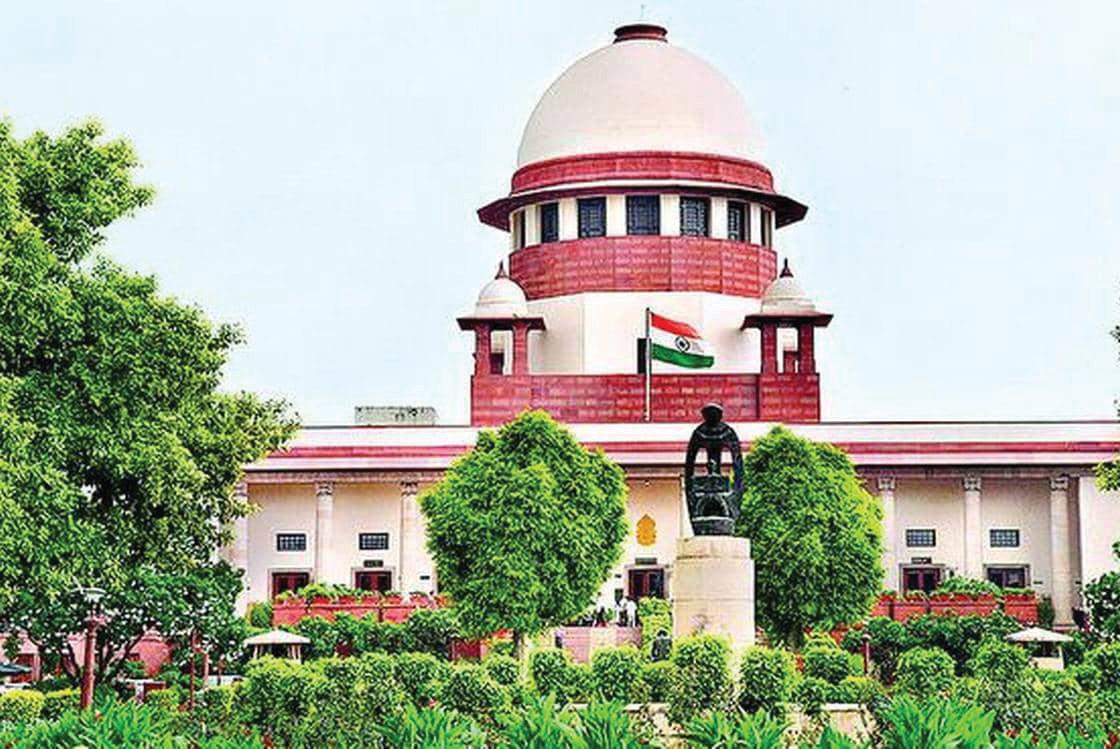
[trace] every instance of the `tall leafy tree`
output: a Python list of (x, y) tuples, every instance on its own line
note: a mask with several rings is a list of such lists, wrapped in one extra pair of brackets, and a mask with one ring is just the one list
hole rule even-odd
[(218, 589), (212, 558), (230, 520), (249, 510), (232, 492), (243, 465), (278, 447), (293, 432), (294, 420), (285, 404), (248, 393), (219, 391), (223, 365), (242, 336), (236, 326), (212, 324), (201, 310), (161, 294), (154, 278), (131, 273), (97, 252), (109, 225), (152, 201), (152, 189), (133, 181), (138, 161), (127, 141), (104, 139), (100, 125), (90, 122), (53, 137), (41, 132), (18, 140), (8, 122), (0, 122), (0, 629), (20, 626), (40, 636), (45, 649), (81, 628), (81, 613), (68, 595), (76, 585), (105, 587), (120, 625), (148, 626), (151, 616), (133, 615), (139, 602), (128, 592), (154, 587), (160, 575), (198, 575), (194, 587)]
[(497, 431), (480, 431), (475, 448), (454, 463), (440, 482), (424, 493), (420, 503), (428, 521), (428, 546), (434, 557), (441, 588), (453, 597), (461, 625), (467, 635), (488, 636), (501, 629), (512, 630), (519, 653), (524, 637), (564, 623), (586, 610), (620, 557), (627, 530), (625, 481), (622, 470), (599, 451), (588, 451), (543, 411), (526, 412)]
[(799, 646), (806, 628), (829, 628), (864, 618), (882, 584), (881, 549), (881, 510), (875, 498), (864, 489), (848, 456), (833, 446), (804, 439), (779, 426), (754, 443), (744, 459), (745, 497), (736, 532), (750, 539), (756, 568), (756, 602), (759, 621), (774, 639)]
[[(1102, 464), (1097, 467), (1097, 478), (1099, 486), (1104, 490), (1115, 491), (1120, 491), (1120, 459), (1116, 459), (1110, 462)], [(1120, 326), (1116, 326), (1111, 332), (1112, 337), (1120, 344)]]

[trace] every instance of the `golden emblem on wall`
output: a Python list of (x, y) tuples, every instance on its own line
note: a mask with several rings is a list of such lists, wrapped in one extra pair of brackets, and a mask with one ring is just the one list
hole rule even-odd
[(656, 522), (647, 514), (641, 517), (637, 523), (636, 530), (636, 535), (639, 545), (646, 546), (650, 546), (654, 544), (656, 540)]

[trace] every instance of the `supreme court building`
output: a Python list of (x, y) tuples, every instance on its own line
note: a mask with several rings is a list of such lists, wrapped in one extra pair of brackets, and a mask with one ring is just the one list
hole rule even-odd
[[(502, 423), (527, 408), (545, 408), (587, 445), (602, 447), (628, 473), (630, 530), (624, 556), (602, 595), (672, 595), (675, 540), (689, 529), (681, 488), (684, 449), (703, 403), (717, 400), (745, 443), (783, 422), (802, 436), (835, 444), (850, 453), (869, 490), (880, 497), (884, 515), (886, 588), (927, 591), (951, 574), (986, 579), (1052, 597), (1059, 625), (1071, 622), (1083, 584), (1112, 567), (1111, 545), (1120, 535), (1120, 499), (1097, 490), (1092, 467), (1120, 452), (1118, 422), (839, 422), (822, 419), (819, 380), (828, 365), (814, 356), (814, 342), (840, 310), (820, 310), (780, 259), (781, 228), (804, 218), (808, 207), (779, 191), (769, 165), (760, 162), (759, 139), (742, 98), (731, 83), (700, 58), (668, 42), (666, 29), (650, 23), (617, 28), (613, 42), (576, 61), (545, 91), (524, 129), (509, 193), (478, 209), (479, 220), (509, 235), (509, 258), (476, 297), (464, 288), (465, 314), (456, 321), (475, 346), (470, 425), (423, 424), (304, 428), (287, 449), (250, 466), (242, 489), (260, 510), (237, 524), (227, 558), (247, 571), (245, 600), (257, 600), (314, 581), (406, 592), (438, 589), (416, 496), (474, 442), (478, 428)], [(695, 325), (716, 361), (711, 369), (689, 370), (654, 362), (648, 420), (645, 399), (644, 309)]]

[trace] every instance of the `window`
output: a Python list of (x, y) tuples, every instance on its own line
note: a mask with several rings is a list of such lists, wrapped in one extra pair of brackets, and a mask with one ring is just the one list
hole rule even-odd
[(746, 242), (750, 240), (749, 221), (749, 214), (746, 204), (732, 201), (728, 203), (728, 218), (727, 235), (729, 240), (743, 241)]
[(272, 592), (273, 597), (289, 591), (295, 592), (307, 586), (310, 581), (310, 575), (306, 572), (275, 572), (271, 574)]
[(377, 570), (373, 571), (359, 571), (355, 573), (355, 587), (361, 590), (382, 592), (383, 593), (392, 590), (392, 573), (388, 570)]
[(1001, 567), (988, 567), (986, 571), (986, 576), (989, 581), (1003, 588), (1025, 588), (1029, 587), (1028, 571), (1026, 566), (1003, 566)]
[(305, 533), (276, 533), (276, 550), (282, 552), (299, 552), (306, 551), (307, 547), (307, 537)]
[(760, 212), (761, 218), (761, 244), (765, 247), (772, 247), (773, 214), (771, 210), (767, 208), (762, 208)]
[(549, 243), (558, 241), (559, 235), (559, 220), (558, 203), (553, 202), (539, 205), (539, 219), (541, 239), (541, 243)]
[(655, 195), (642, 195), (640, 196), (626, 196), (627, 235), (658, 235), (660, 231), (660, 197)]
[(709, 202), (706, 198), (690, 197), (680, 197), (680, 228), (682, 236), (709, 236)]
[(525, 245), (525, 215), (523, 211), (518, 211), (513, 214), (513, 222), (514, 244), (515, 249), (522, 249)]
[(906, 545), (909, 547), (931, 547), (936, 546), (936, 531), (933, 529), (906, 529)]
[(991, 547), (996, 548), (1016, 548), (1020, 546), (1020, 533), (1018, 529), (996, 529), (994, 528), (989, 530), (989, 542)]
[(903, 586), (903, 592), (915, 592), (920, 591), (931, 594), (940, 584), (942, 576), (941, 569), (936, 567), (908, 567), (903, 568), (902, 580)]
[(577, 200), (578, 218), (578, 236), (582, 238), (601, 237), (606, 235), (606, 199), (602, 197), (581, 199)]
[(500, 351), (494, 352), (493, 350), (490, 355), (489, 367), (490, 367), (490, 375), (502, 375), (504, 372), (504, 367), (505, 357), (504, 352)]
[(381, 550), (385, 550), (389, 548), (389, 538), (388, 533), (382, 532), (358, 533), (358, 545), (359, 549), (364, 551)]

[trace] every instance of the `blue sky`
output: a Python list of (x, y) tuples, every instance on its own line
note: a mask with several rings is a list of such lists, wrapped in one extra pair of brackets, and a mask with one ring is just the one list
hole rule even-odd
[[(135, 143), (159, 196), (152, 206), (114, 228), (105, 251), (132, 267), (159, 275), (164, 289), (246, 329), (248, 340), (230, 364), (226, 384), (289, 397), (308, 423), (349, 423), (354, 404), (433, 404), (447, 423), (466, 420), (470, 343), (454, 324), (504, 254), (505, 236), (478, 223), (474, 210), (507, 190), (522, 127), (541, 92), (571, 61), (610, 40), (612, 27), (638, 17), (640, 2), (136, 2), (10, 3), (0, 27), (0, 110), (23, 133), (97, 117)], [(1107, 330), (1119, 320), (1120, 47), (1114, 37), (1120, 16), (1114, 4), (929, 2), (647, 2), (646, 17), (668, 24), (671, 40), (709, 59), (740, 88), (764, 134), (778, 187), (810, 205), (807, 220), (775, 237), (805, 286), (837, 318), (818, 343), (826, 419), (1110, 418), (1120, 389), (1120, 366)]]

